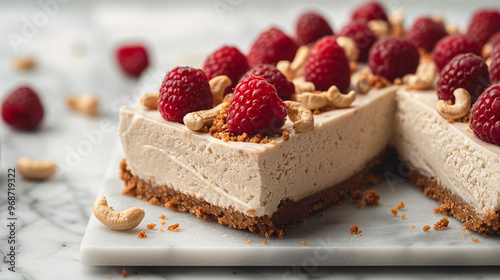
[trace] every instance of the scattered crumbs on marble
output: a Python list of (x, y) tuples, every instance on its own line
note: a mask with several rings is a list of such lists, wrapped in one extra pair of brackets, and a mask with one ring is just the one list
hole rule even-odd
[(471, 233), (469, 230), (465, 230), (465, 234), (470, 235)]
[(162, 226), (166, 224), (165, 220), (164, 222), (163, 220), (161, 223)]
[(121, 273), (121, 277), (126, 277), (127, 275), (127, 273), (125, 269), (123, 269)]
[(482, 233), (482, 234), (483, 237), (487, 237), (488, 236), (487, 233)]
[(249, 239), (246, 241), (244, 242), (247, 244), (249, 244), (251, 240)]
[(470, 239), (475, 243), (478, 243), (479, 241), (479, 239), (473, 238)]
[(166, 217), (166, 216), (162, 214), (159, 218), (164, 220), (169, 218)]
[(399, 210), (405, 207), (405, 206), (403, 202), (404, 201), (400, 201), (396, 207), (392, 209), (391, 208), (391, 213), (395, 216), (397, 216), (398, 212), (398, 210)]
[(406, 214), (402, 214), (401, 217), (403, 219), (407, 218), (406, 217)]
[(412, 225), (412, 228), (416, 228), (416, 226), (414, 225)]
[(338, 206), (334, 209), (339, 210), (342, 208), (339, 206)]
[(306, 241), (302, 241), (301, 244), (303, 245), (307, 245), (307, 242)]
[(161, 232), (164, 232), (163, 226), (161, 226), (160, 229)]
[(146, 238), (147, 236), (145, 233), (145, 231), (141, 231), (138, 235), (138, 238)]
[(360, 234), (358, 235), (363, 236), (362, 233), (362, 231), (359, 231), (359, 226), (356, 224), (354, 224), (350, 229), (350, 233), (355, 235)]
[(268, 241), (266, 240), (264, 240), (263, 243), (265, 245), (269, 245)]
[(170, 231), (174, 231), (177, 232), (179, 227), (179, 223), (178, 223), (168, 226), (168, 230)]
[(147, 227), (150, 231), (151, 230), (156, 227), (156, 224), (152, 223), (151, 223), (147, 225)]
[[(446, 227), (449, 225), (449, 221), (447, 217), (442, 218), (441, 220), (434, 224), (434, 229), (437, 230), (441, 228)], [(470, 232), (469, 233), (470, 235)]]
[(325, 216), (325, 212), (323, 212), (319, 214), (319, 217), (324, 217)]
[(107, 275), (107, 279), (110, 279), (110, 277), (108, 273)]
[(426, 232), (430, 230), (430, 226), (429, 225), (425, 225), (423, 228), (423, 231)]

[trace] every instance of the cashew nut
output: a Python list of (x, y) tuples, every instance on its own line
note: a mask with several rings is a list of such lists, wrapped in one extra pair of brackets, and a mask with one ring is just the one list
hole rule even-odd
[(433, 88), (433, 83), (435, 78), (438, 73), (437, 65), (432, 61), (422, 61), (419, 65), (417, 69), (415, 74), (408, 74), (403, 77), (403, 82), (408, 85), (410, 89), (424, 90)]
[(35, 67), (35, 63), (32, 57), (19, 57), (15, 59), (14, 64), (15, 68), (18, 70), (29, 70)]
[(296, 94), (292, 95), (292, 100), (301, 103), (306, 107), (311, 110), (319, 109), (323, 108), (327, 106), (331, 106), (337, 108), (344, 108), (349, 107), (356, 98), (356, 94), (354, 90), (352, 90), (347, 94), (342, 94), (336, 86), (331, 86), (328, 91), (318, 92), (305, 92), (301, 94)]
[(490, 57), (488, 58), (487, 58), (485, 62), (488, 68), (490, 68), (492, 61), (491, 57)]
[(451, 35), (452, 34), (460, 33), (458, 32), (460, 31), (458, 26), (453, 24), (449, 24), (451, 25), (447, 25), (446, 28), (447, 33)]
[(218, 105), (223, 101), (224, 95), (226, 88), (232, 85), (232, 81), (231, 80), (228, 76), (224, 75), (220, 75), (211, 79), (209, 82), (212, 94), (213, 94), (213, 102), (214, 106)]
[(305, 76), (301, 76), (294, 78), (292, 81), (295, 87), (295, 92), (296, 94), (300, 94), (304, 92), (313, 92), (315, 91), (315, 87), (314, 83), (306, 81), (305, 78)]
[(145, 212), (143, 208), (134, 207), (118, 212), (109, 207), (106, 198), (103, 196), (99, 196), (96, 200), (93, 207), (93, 212), (96, 218), (102, 223), (113, 230), (122, 231), (130, 230), (138, 226), (145, 216)]
[(482, 53), (481, 53), (483, 58), (485, 59), (489, 58), (493, 49), (493, 44), (490, 42), (489, 42), (485, 44), (482, 49)]
[(309, 131), (313, 129), (314, 125), (314, 118), (312, 112), (302, 104), (298, 102), (290, 101), (284, 101), (287, 107), (288, 112), (288, 116), (293, 123), (293, 128), (296, 133), (300, 133)]
[(291, 81), (296, 77), (303, 76), (304, 74), (304, 70), (305, 64), (309, 55), (310, 51), (309, 47), (305, 46), (299, 47), (293, 60), (291, 63), (285, 60), (278, 62), (276, 68), (285, 75), (286, 78)]
[(36, 160), (26, 157), (21, 157), (17, 162), (16, 167), (17, 169), (23, 177), (29, 180), (43, 180), (47, 179), (53, 175), (57, 172), (57, 166), (54, 162), (48, 161), (44, 161)]
[(369, 72), (360, 72), (354, 75), (353, 76), (353, 85), (356, 90), (361, 94), (365, 94), (371, 89), (370, 76)]
[(367, 24), (368, 24), (368, 26), (375, 34), (379, 39), (389, 34), (389, 26), (387, 22), (383, 20), (370, 20)]
[(359, 50), (356, 43), (352, 38), (344, 36), (338, 36), (336, 40), (336, 41), (340, 47), (341, 46), (344, 50), (350, 62), (351, 61), (357, 61), (359, 56)]
[(74, 110), (85, 114), (91, 116), (97, 115), (98, 113), (98, 101), (96, 97), (92, 95), (84, 95), (86, 96), (81, 96), (69, 97), (67, 100), (67, 104)]
[(444, 26), (445, 25), (444, 20), (442, 15), (438, 13), (436, 13), (432, 15), (431, 18), (434, 22), (441, 24)]
[(140, 104), (144, 107), (151, 110), (157, 110), (157, 105), (159, 98), (159, 92), (155, 92), (157, 93), (145, 93), (141, 96), (140, 100)]
[(212, 124), (214, 120), (219, 114), (225, 104), (226, 103), (221, 103), (215, 107), (211, 109), (194, 112), (189, 113), (184, 116), (183, 122), (187, 128), (193, 131), (197, 131), (201, 130), (205, 126), (213, 125)]
[(392, 11), (388, 18), (390, 25), (391, 32), (393, 36), (403, 36), (404, 34), (404, 13), (402, 9), (399, 9)]
[(470, 109), (471, 105), (471, 99), (470, 95), (468, 91), (462, 88), (457, 88), (459, 89), (454, 90), (453, 94), (455, 97), (455, 104), (451, 105), (446, 102), (448, 101), (442, 100), (438, 100), (436, 107), (436, 111), (443, 117), (447, 119), (458, 119), (463, 117), (467, 115)]

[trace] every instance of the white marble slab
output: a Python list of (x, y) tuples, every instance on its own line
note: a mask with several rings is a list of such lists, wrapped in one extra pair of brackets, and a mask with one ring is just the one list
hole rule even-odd
[[(319, 217), (319, 212), (312, 215), (307, 222), (299, 225), (282, 239), (261, 237), (247, 231), (231, 229), (214, 222), (207, 222), (190, 214), (176, 212), (166, 208), (149, 204), (145, 201), (122, 195), (123, 183), (118, 177), (118, 166), (124, 155), (118, 144), (99, 195), (105, 195), (115, 210), (122, 210), (135, 205), (146, 209), (146, 217), (136, 229), (128, 232), (116, 232), (102, 225), (93, 215), (90, 219), (80, 248), (80, 261), (88, 265), (181, 266), (185, 265), (216, 266), (246, 265), (251, 266), (288, 266), (361, 265), (499, 265), (500, 237), (494, 236), (484, 237), (476, 233), (465, 234), (461, 223), (451, 217), (449, 227), (435, 231), (432, 226), (445, 215), (434, 214), (432, 210), (439, 203), (426, 197), (416, 189), (393, 176), (373, 188), (381, 195), (380, 206), (362, 206), (359, 210), (348, 199), (337, 210), (335, 206), (325, 210), (325, 216)], [(396, 217), (389, 212), (402, 200), (405, 206)], [(349, 229), (354, 224), (358, 224), (364, 236), (350, 234)], [(176, 223), (181, 224), (178, 232), (166, 231), (167, 226)], [(159, 230), (162, 213), (167, 217), (164, 233)], [(142, 229), (146, 232), (148, 238), (140, 239), (136, 237)], [(157, 223), (153, 231), (145, 228), (148, 223)], [(422, 230), (425, 224), (432, 227), (427, 233)], [(471, 238), (478, 238), (479, 242), (472, 242)], [(270, 245), (262, 244), (265, 239)], [(302, 241), (306, 241), (308, 245), (302, 245)]]

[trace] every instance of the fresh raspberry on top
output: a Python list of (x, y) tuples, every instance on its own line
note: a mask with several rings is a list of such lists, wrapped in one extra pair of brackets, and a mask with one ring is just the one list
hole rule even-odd
[(317, 42), (311, 50), (310, 55), (305, 65), (305, 78), (306, 80), (315, 84), (317, 90), (326, 90), (334, 84), (341, 92), (345, 92), (350, 87), (350, 68), (348, 59), (343, 48), (337, 44), (335, 36), (328, 36)]
[(406, 35), (409, 41), (413, 43), (417, 48), (425, 50), (427, 53), (431, 53), (434, 47), (439, 40), (444, 37), (448, 34), (443, 24), (439, 23), (432, 19), (427, 17), (419, 17), (415, 22), (411, 28)]
[(44, 115), (44, 109), (36, 93), (29, 87), (25, 86), (21, 86), (8, 95), (3, 102), (2, 107), (2, 117), (6, 123), (16, 129), (23, 130), (33, 130), (37, 128), (42, 120)]
[(463, 34), (452, 34), (454, 35), (449, 35), (441, 39), (436, 45), (434, 51), (434, 60), (440, 72), (450, 60), (454, 57), (459, 54), (466, 53), (473, 53), (479, 55), (481, 54), (481, 49), (478, 44), (467, 36)]
[(414, 73), (418, 66), (420, 57), (416, 47), (405, 38), (388, 36), (375, 43), (371, 50), (370, 50), (368, 63), (372, 73), (375, 75), (381, 76), (391, 81), (398, 77), (402, 77), (407, 74)]
[(242, 75), (250, 69), (246, 56), (239, 51), (236, 47), (230, 46), (223, 46), (210, 55), (206, 60), (203, 67), (203, 70), (209, 81), (210, 80), (218, 76), (222, 75), (226, 75), (231, 79), (232, 83), (231, 88), (227, 88), (226, 91), (229, 92), (234, 88), (240, 79)]
[(116, 54), (118, 61), (125, 73), (131, 76), (135, 77), (139, 77), (142, 72), (147, 68), (149, 64), (148, 55), (146, 50), (144, 46), (138, 45), (132, 45), (128, 46), (123, 46), (118, 49)]
[(454, 57), (443, 69), (437, 83), (437, 95), (440, 100), (448, 100), (450, 99), (454, 101), (453, 91), (458, 88), (463, 88), (467, 90), (471, 96), (472, 103), (474, 103), (482, 92), (490, 85), (490, 80), (487, 65), (481, 57), (471, 53), (461, 54)]
[(278, 96), (275, 88), (262, 77), (255, 76), (251, 76), (246, 78), (238, 84), (236, 88), (228, 110), (228, 115), (226, 120), (227, 128), (232, 132), (239, 135), (246, 133), (249, 137), (258, 134), (263, 136), (271, 135), (275, 132), (279, 131), (285, 122), (287, 114), (287, 107)]
[(495, 9), (483, 9), (476, 12), (473, 16), (467, 32), (467, 35), (476, 40), (480, 47), (482, 47), (489, 40), (492, 35), (500, 30), (500, 11)]
[(319, 14), (312, 11), (301, 14), (297, 22), (296, 29), (296, 33), (299, 45), (306, 45), (315, 42), (324, 36), (333, 35), (334, 33), (332, 29), (326, 20)]
[(367, 22), (371, 20), (381, 20), (388, 21), (388, 18), (386, 14), (384, 9), (380, 3), (375, 1), (371, 1), (373, 2), (368, 2), (363, 4), (356, 9), (353, 13), (351, 17), (353, 21), (357, 20), (361, 20), (362, 21)]
[(360, 21), (353, 21), (344, 27), (341, 31), (339, 36), (344, 36), (352, 38), (355, 42), (359, 50), (359, 54), (358, 61), (361, 62), (366, 62), (368, 59), (369, 50), (377, 40), (376, 34), (369, 28), (366, 22)]
[(278, 61), (284, 60), (293, 61), (298, 47), (297, 43), (280, 30), (274, 27), (262, 32), (253, 44), (247, 56), (250, 66), (253, 67), (259, 64), (271, 64), (276, 65)]
[(272, 65), (268, 64), (259, 64), (250, 70), (242, 76), (241, 80), (253, 75), (254, 76), (259, 76), (265, 79), (269, 83), (275, 87), (277, 93), (281, 100), (289, 100), (291, 96), (295, 91), (295, 88), (293, 83), (287, 80), (283, 73), (280, 72), (277, 68)]
[(500, 83), (489, 87), (484, 92), (473, 106), (471, 112), (470, 126), (477, 137), (486, 142), (500, 146)]
[(209, 109), (213, 107), (213, 98), (207, 78), (202, 70), (184, 66), (178, 67), (169, 72), (162, 83), (159, 93), (158, 109), (163, 118), (168, 121), (178, 122), (182, 122), (184, 116), (188, 113), (201, 110)]
[(491, 53), (491, 64), (489, 68), (489, 72), (492, 85), (493, 84), (500, 83), (500, 43), (493, 48), (493, 49)]

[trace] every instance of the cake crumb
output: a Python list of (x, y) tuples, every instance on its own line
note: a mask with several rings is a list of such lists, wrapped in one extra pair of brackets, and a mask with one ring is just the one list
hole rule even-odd
[(163, 220), (161, 223), (162, 226), (166, 224), (165, 220), (164, 222)]
[(156, 224), (151, 223), (147, 225), (147, 228), (150, 230), (156, 227)]
[(283, 131), (283, 132), (282, 136), (284, 141), (288, 141), (289, 139), (289, 132), (287, 131)]
[(145, 231), (141, 231), (138, 235), (138, 238), (146, 238), (147, 236), (145, 233)]
[(169, 219), (164, 215), (163, 214), (158, 218), (163, 219), (165, 220), (166, 219)]
[(179, 223), (178, 223), (168, 226), (168, 230), (170, 231), (174, 231), (176, 232), (178, 231)]
[(127, 277), (127, 273), (125, 269), (123, 269), (121, 273), (121, 277), (124, 277), (122, 278)]
[(373, 190), (370, 190), (366, 192), (365, 197), (365, 204), (369, 206), (375, 206), (379, 205), (380, 196), (377, 192)]
[(162, 225), (160, 228), (161, 233), (162, 232), (164, 232), (164, 229)]
[(400, 216), (402, 217), (400, 218), (405, 219), (406, 218), (406, 214), (404, 214)]
[(414, 225), (412, 225), (412, 228), (416, 228), (416, 226)]
[(473, 238), (471, 238), (472, 241), (476, 243), (480, 242), (479, 241), (479, 239)]
[(319, 217), (324, 217), (325, 216), (325, 212), (323, 212), (319, 214)]
[(487, 237), (488, 236), (487, 233), (482, 233), (482, 234), (483, 237)]
[(362, 231), (359, 231), (359, 226), (356, 224), (354, 224), (350, 229), (350, 233), (356, 235), (356, 234), (360, 234), (362, 237), (361, 233), (362, 235)]
[(468, 229), (468, 227), (464, 222), (463, 227), (463, 229)]
[(451, 208), (447, 205), (440, 205), (439, 207), (435, 207), (433, 210), (433, 213), (437, 214), (438, 213), (446, 215), (450, 215), (451, 213)]
[(402, 202), (404, 201), (400, 201), (398, 205), (395, 208), (391, 209), (391, 213), (395, 216), (398, 214), (398, 210), (399, 210), (405, 207), (404, 203)]
[(449, 119), (451, 118), (445, 120), (449, 123), (453, 123), (456, 121), (453, 119)]
[(249, 244), (251, 240), (249, 239), (246, 241), (244, 242), (247, 244)]
[(425, 225), (423, 228), (423, 231), (426, 232), (430, 230), (430, 226), (429, 225)]
[(302, 241), (301, 244), (303, 245), (307, 245), (307, 242), (306, 241)]
[(267, 240), (264, 240), (263, 243), (264, 245), (268, 245), (269, 244)]
[(338, 206), (334, 209), (339, 210), (342, 208), (339, 206)]
[(470, 235), (471, 233), (469, 230), (465, 230), (465, 234)]
[(254, 215), (255, 214), (255, 210), (253, 209), (249, 210), (246, 211), (248, 215)]
[(362, 200), (365, 195), (364, 193), (359, 190), (357, 190), (351, 193), (352, 201), (354, 203), (356, 203), (356, 207), (359, 208), (361, 208), (362, 202)]
[(449, 221), (447, 217), (445, 217), (440, 220), (440, 221), (435, 224), (434, 225), (434, 229), (437, 230), (444, 227), (447, 227), (449, 223)]
[(107, 275), (107, 279), (110, 279), (110, 277), (108, 273)]

